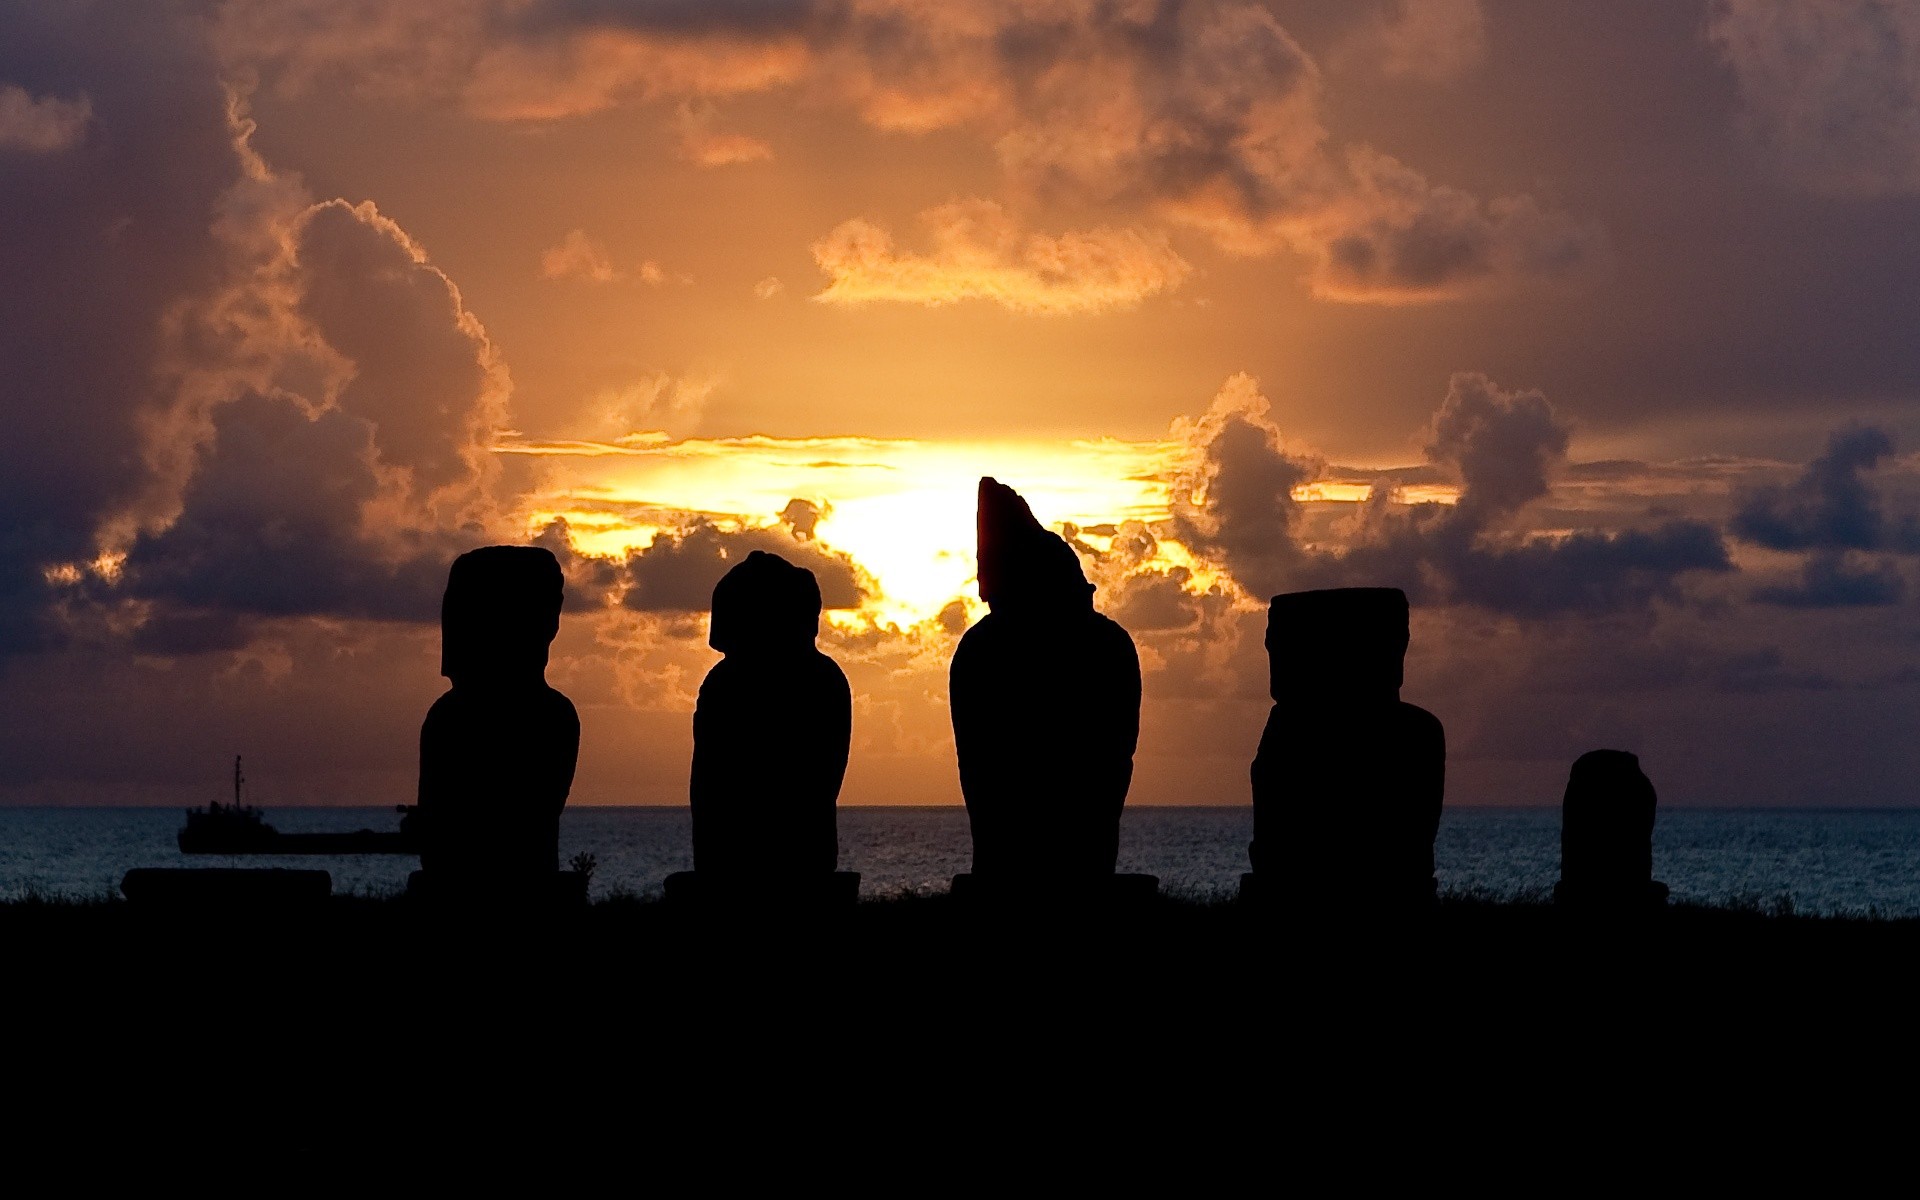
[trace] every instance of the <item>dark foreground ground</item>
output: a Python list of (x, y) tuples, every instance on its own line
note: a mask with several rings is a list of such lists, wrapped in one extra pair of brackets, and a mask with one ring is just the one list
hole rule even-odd
[[(1869, 1014), (1920, 965), (1920, 920), (1799, 916), (1776, 910), (1673, 906), (1630, 920), (1573, 917), (1550, 904), (1451, 897), (1413, 916), (1385, 917), (1334, 904), (1258, 906), (1168, 899), (1097, 909), (1047, 904), (985, 905), (906, 895), (823, 912), (772, 902), (719, 913), (626, 898), (536, 916), (438, 912), (397, 899), (334, 898), (317, 907), (244, 911), (151, 908), (122, 901), (26, 900), (0, 904), (0, 941), (10, 962), (14, 1002), (47, 1005), (51, 1015), (99, 1004), (116, 1008), (176, 1005), (204, 1012), (203, 1045), (218, 1045), (223, 1012), (247, 1030), (322, 1019), (352, 1025), (367, 1017), (420, 1027), (482, 1011), (496, 999), (591, 1020), (676, 1015), (691, 1024), (724, 1020), (736, 1006), (767, 1020), (865, 1015), (879, 1022), (1058, 1020), (1061, 1025), (1135, 1025), (1156, 1011), (1256, 1024), (1281, 1005), (1399, 1005), (1411, 1013), (1578, 1011), (1612, 1023), (1681, 1019), (1708, 1000), (1718, 1023), (1766, 1022), (1782, 1001)], [(1066, 1014), (1051, 1000), (1088, 1002)]]
[(265, 1123), (271, 1152), (311, 1155), (320, 1145), (378, 1147), (452, 1120), (462, 1164), (557, 1127), (588, 1156), (641, 1139), (662, 1163), (727, 1180), (781, 1167), (764, 1138), (878, 1153), (882, 1135), (927, 1150), (914, 1178), (944, 1177), (1013, 1140), (1050, 1159), (1097, 1139), (1103, 1173), (1181, 1146), (1200, 1165), (1339, 1153), (1347, 1177), (1487, 1168), (1475, 1139), (1492, 1138), (1512, 1161), (1514, 1125), (1591, 1138), (1585, 1171), (1615, 1153), (1640, 1153), (1683, 1114), (1692, 1139), (1722, 1128), (1762, 1154), (1776, 1136), (1802, 1146), (1820, 1119), (1905, 1120), (1913, 1111), (1920, 921), (1822, 918), (1680, 906), (1630, 922), (1575, 920), (1547, 905), (1448, 899), (1413, 919), (1360, 918), (1336, 905), (1275, 911), (1164, 900), (1118, 911), (975, 907), (939, 897), (870, 901), (828, 916), (768, 907), (718, 916), (625, 899), (540, 918), (488, 919), (425, 912), (400, 901), (337, 899), (309, 912), (153, 912), (123, 902), (0, 904), (10, 1087), (56, 1113), (72, 1102), (171, 1126), (212, 1113)]

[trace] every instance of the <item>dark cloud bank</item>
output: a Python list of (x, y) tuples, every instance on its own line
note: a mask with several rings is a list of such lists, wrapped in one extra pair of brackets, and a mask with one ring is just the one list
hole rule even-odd
[(1245, 384), (1230, 390), (1200, 424), (1199, 465), (1182, 484), (1172, 526), (1178, 541), (1222, 563), (1254, 597), (1311, 587), (1392, 586), (1404, 589), (1417, 604), (1466, 604), (1520, 617), (1608, 613), (1678, 598), (1682, 580), (1690, 574), (1729, 572), (1733, 567), (1720, 529), (1693, 519), (1664, 520), (1617, 533), (1522, 534), (1512, 526), (1525, 507), (1548, 494), (1550, 477), (1564, 468), (1571, 429), (1539, 392), (1504, 392), (1482, 374), (1456, 374), (1427, 432), (1427, 463), (1460, 485), (1457, 503), (1395, 504), (1392, 482), (1377, 483), (1332, 544), (1309, 539), (1295, 488), (1319, 478), (1325, 464), (1290, 453)]

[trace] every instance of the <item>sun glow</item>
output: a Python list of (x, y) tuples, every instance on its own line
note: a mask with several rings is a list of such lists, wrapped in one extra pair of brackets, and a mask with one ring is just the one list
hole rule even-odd
[(644, 546), (694, 513), (726, 526), (771, 525), (792, 498), (810, 500), (823, 512), (814, 534), (820, 546), (847, 553), (876, 579), (879, 595), (860, 616), (903, 626), (931, 619), (956, 598), (974, 605), (975, 496), (979, 477), (990, 474), (1021, 491), (1042, 524), (1092, 526), (1165, 519), (1170, 501), (1169, 467), (1179, 451), (1178, 443), (1120, 441), (939, 443), (861, 438), (662, 440), (635, 436), (616, 443), (524, 443), (501, 446), (501, 452), (539, 456), (546, 470), (545, 501), (533, 514), (534, 524), (564, 516), (581, 551), (617, 555)]

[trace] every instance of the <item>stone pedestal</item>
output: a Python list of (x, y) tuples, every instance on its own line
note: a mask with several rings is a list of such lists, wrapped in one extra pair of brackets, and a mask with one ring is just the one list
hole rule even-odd
[(294, 907), (322, 904), (331, 896), (331, 877), (327, 871), (277, 868), (139, 868), (127, 871), (119, 887), (128, 900), (144, 907), (194, 907), (253, 910), (265, 907)]

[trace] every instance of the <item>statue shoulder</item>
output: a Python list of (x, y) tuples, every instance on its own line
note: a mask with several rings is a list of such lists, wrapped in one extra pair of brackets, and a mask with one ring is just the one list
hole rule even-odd
[(1444, 744), (1445, 737), (1443, 724), (1435, 715), (1420, 706), (1401, 701), (1398, 707), (1400, 721), (1408, 734)]
[(469, 706), (466, 697), (455, 689), (450, 688), (437, 697), (429, 708), (423, 723), (423, 729), (429, 731), (459, 720)]
[(966, 658), (990, 652), (1005, 639), (1008, 624), (1004, 617), (998, 617), (990, 612), (963, 632), (954, 651), (953, 661), (956, 665)]
[(830, 685), (837, 685), (838, 689), (851, 696), (851, 686), (845, 671), (833, 657), (816, 649), (811, 660), (812, 668), (819, 678)]
[(558, 690), (547, 685), (543, 690), (538, 702), (547, 717), (557, 723), (570, 725), (577, 729), (579, 722), (577, 710), (570, 698)]
[(1102, 613), (1096, 611), (1093, 615), (1093, 622), (1098, 631), (1097, 636), (1116, 645), (1123, 643), (1132, 651), (1135, 645), (1130, 633), (1116, 621)]

